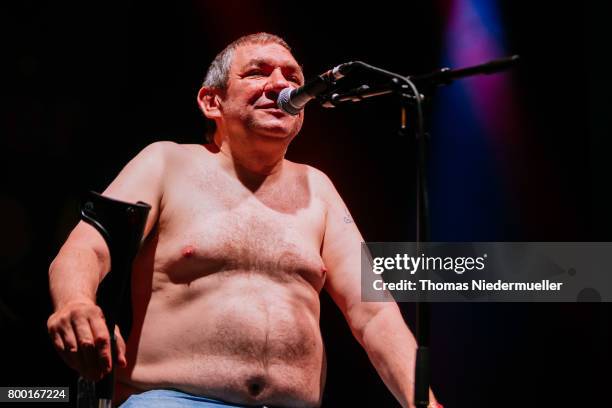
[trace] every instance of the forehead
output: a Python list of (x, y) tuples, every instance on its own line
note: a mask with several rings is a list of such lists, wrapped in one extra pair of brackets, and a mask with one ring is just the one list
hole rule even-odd
[(239, 70), (254, 64), (265, 64), (276, 67), (282, 67), (293, 68), (301, 72), (301, 68), (290, 52), (280, 44), (272, 43), (261, 44), (253, 43), (239, 46), (235, 51), (232, 66), (232, 70)]

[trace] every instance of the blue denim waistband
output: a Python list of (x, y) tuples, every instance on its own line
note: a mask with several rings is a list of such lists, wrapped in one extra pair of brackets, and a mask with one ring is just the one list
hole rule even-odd
[(234, 404), (223, 401), (191, 394), (182, 391), (171, 389), (155, 389), (132, 395), (119, 407), (122, 408), (158, 407), (171, 408), (216, 408), (221, 407), (248, 408), (248, 406)]

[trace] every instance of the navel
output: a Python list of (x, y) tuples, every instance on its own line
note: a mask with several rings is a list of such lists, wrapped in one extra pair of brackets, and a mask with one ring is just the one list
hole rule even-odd
[(249, 393), (251, 397), (256, 397), (260, 395), (264, 389), (266, 385), (265, 380), (262, 376), (256, 376), (249, 378), (247, 381), (247, 388)]

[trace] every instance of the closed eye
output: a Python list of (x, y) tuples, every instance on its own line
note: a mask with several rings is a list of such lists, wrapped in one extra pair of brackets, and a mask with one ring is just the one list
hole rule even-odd
[(245, 76), (249, 77), (258, 76), (263, 76), (264, 74), (262, 70), (258, 69), (254, 69), (249, 71), (248, 71)]
[[(255, 68), (250, 70), (249, 70), (242, 76), (245, 77), (262, 77), (270, 75), (267, 71), (260, 68)], [(300, 77), (296, 75), (291, 75), (286, 79), (289, 81), (298, 85), (301, 85), (301, 81), (302, 82)]]

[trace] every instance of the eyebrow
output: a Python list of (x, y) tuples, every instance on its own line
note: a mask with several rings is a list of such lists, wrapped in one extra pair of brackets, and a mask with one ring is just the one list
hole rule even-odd
[[(271, 66), (274, 64), (270, 64), (269, 60), (268, 60), (264, 58), (255, 58), (251, 60), (243, 67), (246, 68), (253, 66)], [(300, 65), (295, 65), (297, 64), (290, 63), (290, 64), (283, 66), (286, 68), (291, 70), (292, 71), (301, 73), (303, 77), (303, 67)]]

